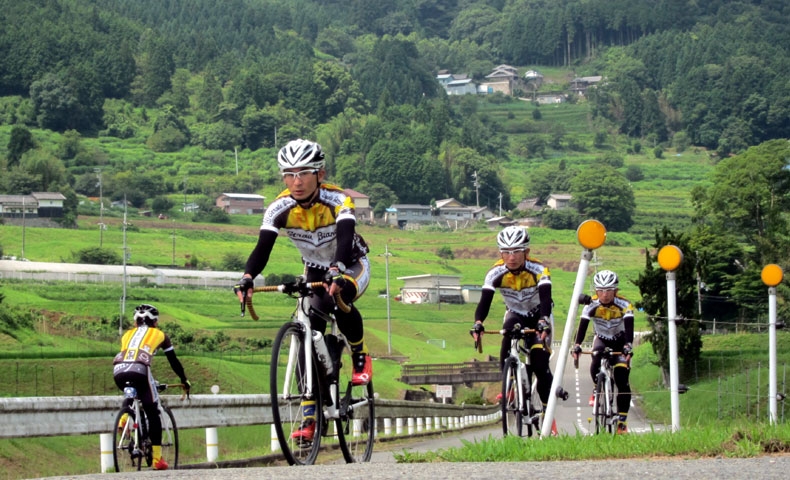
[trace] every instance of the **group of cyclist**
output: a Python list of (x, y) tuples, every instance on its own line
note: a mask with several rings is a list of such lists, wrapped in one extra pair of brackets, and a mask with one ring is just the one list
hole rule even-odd
[[(530, 250), (530, 237), (525, 227), (507, 226), (496, 237), (501, 257), (486, 274), (479, 303), (475, 312), (475, 322), (473, 328), (476, 335), (483, 335), (485, 330), (483, 324), (489, 312), (494, 293), (498, 288), (503, 298), (506, 309), (502, 329), (506, 332), (518, 324), (535, 332), (528, 335), (525, 341), (530, 357), (530, 375), (534, 374), (537, 380), (536, 389), (545, 409), (548, 402), (553, 376), (549, 366), (551, 334), (553, 325), (550, 270), (538, 260), (529, 256)], [(629, 381), (630, 363), (634, 333), (634, 317), (632, 304), (619, 294), (619, 279), (613, 271), (603, 270), (593, 276), (595, 294), (583, 308), (572, 354), (577, 360), (591, 320), (594, 328), (593, 357), (590, 369), (594, 389), (601, 362), (601, 353), (607, 348), (622, 353), (615, 363), (614, 375), (619, 394), (617, 399), (618, 413), (617, 434), (627, 433), (627, 419), (631, 398)], [(509, 354), (510, 339), (505, 335), (502, 340), (500, 352), (500, 368)], [(593, 405), (595, 389), (588, 404)], [(556, 434), (556, 424), (552, 424), (552, 432)]]
[[(243, 297), (253, 295), (254, 280), (266, 267), (280, 229), (284, 230), (301, 254), (306, 281), (323, 281), (325, 289), (311, 298), (311, 305), (320, 311), (333, 311), (339, 327), (351, 346), (353, 367), (352, 381), (353, 385), (366, 385), (372, 378), (372, 362), (364, 338), (363, 318), (353, 302), (365, 292), (371, 278), (367, 244), (356, 231), (355, 207), (352, 200), (340, 187), (326, 182), (325, 156), (319, 143), (301, 139), (288, 142), (278, 153), (277, 160), (285, 188), (265, 210), (256, 245), (247, 260), (244, 274), (233, 289)], [(484, 332), (483, 323), (488, 315), (495, 292), (498, 288), (507, 307), (502, 326), (506, 329), (518, 323), (537, 332), (528, 339), (532, 373), (537, 377), (537, 392), (544, 405), (548, 402), (553, 377), (549, 364), (553, 318), (550, 269), (529, 255), (530, 237), (525, 227), (508, 226), (496, 235), (501, 257), (487, 273), (475, 315), (474, 329), (481, 336)], [(157, 328), (158, 310), (150, 305), (140, 305), (135, 312), (135, 327), (122, 336), (121, 351), (114, 360), (114, 379), (121, 390), (129, 382), (137, 387), (149, 418), (153, 448), (155, 469), (167, 469), (156, 440), (161, 439), (161, 425), (157, 429), (155, 409), (157, 394), (150, 368), (151, 358), (158, 348), (164, 351), (175, 373), (189, 389), (189, 383), (167, 335)], [(596, 335), (594, 351), (610, 346), (628, 354), (633, 337), (633, 312), (629, 302), (617, 294), (617, 277), (613, 272), (601, 271), (594, 278), (596, 294), (583, 312), (576, 340), (577, 346), (583, 341), (589, 321), (593, 322)], [(626, 432), (625, 424), (630, 401), (627, 358), (615, 376), (621, 394), (618, 400), (620, 423), (618, 431)], [(315, 433), (315, 404), (307, 401), (302, 404), (305, 423), (290, 435), (295, 439), (310, 441)], [(326, 322), (317, 316), (311, 319), (313, 329), (325, 334)], [(334, 307), (334, 295), (339, 295), (350, 308), (348, 313)], [(509, 339), (503, 338), (499, 364), (504, 362), (509, 350)], [(595, 380), (595, 355), (591, 372)]]

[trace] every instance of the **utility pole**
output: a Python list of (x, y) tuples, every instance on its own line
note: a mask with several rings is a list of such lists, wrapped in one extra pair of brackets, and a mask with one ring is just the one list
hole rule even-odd
[(103, 245), (103, 232), (105, 227), (103, 221), (103, 209), (104, 211), (103, 202), (103, 191), (101, 169), (96, 167), (94, 170), (97, 175), (98, 179), (98, 185), (100, 192), (100, 220), (99, 224), (100, 234), (100, 247), (104, 246)]
[(173, 227), (172, 234), (172, 264), (171, 262), (172, 267), (175, 267), (175, 262), (176, 242), (175, 221), (173, 218), (172, 223)]
[(187, 193), (186, 189), (187, 185), (187, 178), (188, 178), (185, 174), (184, 179), (184, 185), (183, 189), (184, 193), (184, 197), (183, 210), (185, 214), (187, 211)]
[(480, 188), (479, 177), (477, 171), (475, 171), (472, 176), (473, 176), (474, 180), (473, 185), (475, 187), (476, 195), (476, 207), (479, 207), (479, 186)]
[(237, 177), (239, 172), (238, 165), (238, 147), (234, 147), (235, 164), (236, 168), (236, 175)]
[(387, 321), (388, 343), (388, 355), (392, 355), (392, 346), (391, 323), (390, 298), (389, 273), (389, 258), (391, 255), (388, 251), (388, 244), (385, 244), (385, 251), (384, 255), (385, 259), (386, 290), (387, 302)]
[(124, 207), (123, 230), (123, 282), (120, 314), (119, 323), (119, 335), (123, 336), (123, 321), (125, 313), (125, 305), (127, 294), (126, 295), (127, 285), (127, 271), (126, 267), (127, 263), (127, 208), (126, 195), (124, 195)]
[(25, 197), (23, 194), (22, 199), (22, 217), (23, 221), (22, 230), (22, 242), (21, 255), (21, 259), (25, 259), (25, 245), (26, 223), (26, 214)]
[(501, 218), (502, 214), (502, 201), (503, 195), (500, 191), (499, 196), (499, 215)]

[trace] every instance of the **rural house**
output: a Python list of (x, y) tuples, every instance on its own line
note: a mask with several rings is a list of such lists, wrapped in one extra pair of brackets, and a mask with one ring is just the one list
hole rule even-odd
[(246, 214), (244, 215), (261, 214), (264, 210), (264, 203), (265, 197), (257, 194), (227, 193), (222, 193), (216, 200), (215, 205), (224, 211), (229, 214)]

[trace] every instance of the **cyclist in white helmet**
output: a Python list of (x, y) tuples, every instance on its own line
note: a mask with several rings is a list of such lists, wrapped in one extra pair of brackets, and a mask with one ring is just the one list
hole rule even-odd
[[(634, 335), (634, 318), (633, 307), (630, 301), (619, 295), (619, 278), (612, 270), (601, 270), (593, 276), (593, 283), (596, 295), (584, 298), (582, 303), (587, 303), (582, 311), (572, 356), (578, 360), (589, 323), (592, 321), (594, 330), (593, 354), (590, 370), (594, 385), (600, 368), (601, 360), (600, 352), (609, 347), (613, 352), (623, 352), (614, 362), (614, 379), (618, 389), (617, 406), (619, 416), (617, 434), (627, 433), (627, 418), (630, 407), (631, 391), (629, 380), (630, 374), (630, 360)], [(593, 407), (595, 391), (589, 399), (589, 405)]]
[[(159, 350), (163, 351), (173, 371), (180, 379), (186, 392), (189, 392), (191, 385), (186, 377), (184, 369), (176, 354), (170, 339), (158, 326), (159, 314), (158, 309), (152, 305), (143, 304), (136, 307), (134, 317), (136, 326), (124, 333), (121, 342), (121, 350), (114, 358), (113, 376), (116, 384), (122, 391), (128, 382), (136, 388), (148, 420), (149, 429), (152, 446), (152, 465), (155, 470), (166, 470), (168, 465), (162, 454), (161, 440), (162, 429), (157, 402), (158, 395), (151, 369), (154, 354)], [(121, 422), (126, 423), (125, 417)]]
[[(353, 366), (352, 384), (365, 385), (372, 379), (372, 362), (365, 342), (362, 316), (353, 302), (363, 294), (370, 281), (370, 266), (367, 256), (368, 248), (362, 237), (355, 232), (356, 219), (354, 203), (340, 187), (326, 183), (325, 156), (319, 144), (308, 140), (298, 139), (289, 142), (279, 151), (277, 162), (286, 187), (267, 208), (264, 214), (257, 244), (247, 260), (244, 274), (233, 290), (252, 296), (253, 280), (265, 268), (280, 229), (284, 229), (301, 254), (307, 282), (324, 281), (328, 286), (328, 292), (311, 296), (312, 305), (322, 312), (333, 311), (338, 322), (338, 326), (351, 345)], [(312, 441), (315, 430), (315, 402), (307, 402), (303, 405), (305, 424), (290, 436), (302, 441)], [(338, 292), (351, 309), (348, 313), (334, 308), (332, 297)], [(327, 326), (324, 320), (311, 316), (311, 327), (324, 334)]]
[[(501, 257), (488, 272), (485, 278), (480, 300), (476, 309), (474, 329), (478, 335), (482, 335), (484, 331), (483, 323), (488, 315), (497, 288), (500, 292), (506, 305), (506, 311), (503, 321), (503, 329), (508, 330), (516, 324), (539, 331), (527, 338), (526, 343), (530, 352), (531, 373), (536, 375), (538, 394), (544, 406), (548, 403), (553, 376), (549, 366), (552, 319), (552, 287), (549, 269), (539, 261), (529, 256), (530, 237), (525, 227), (507, 226), (497, 236), (497, 242)], [(500, 352), (500, 367), (502, 368), (510, 350), (510, 339), (503, 335)], [(556, 421), (552, 426), (552, 432), (556, 434)]]

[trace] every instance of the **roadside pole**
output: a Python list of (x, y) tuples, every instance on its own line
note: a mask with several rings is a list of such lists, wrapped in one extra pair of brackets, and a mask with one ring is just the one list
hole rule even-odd
[(776, 377), (777, 371), (776, 364), (777, 360), (776, 341), (777, 317), (776, 286), (782, 281), (783, 275), (782, 269), (778, 265), (770, 264), (764, 267), (761, 273), (761, 277), (764, 283), (768, 286), (769, 302), (769, 392), (769, 423), (776, 426), (777, 420), (777, 381)]
[(577, 239), (584, 249), (582, 253), (565, 326), (562, 342), (558, 355), (548, 402), (541, 429), (541, 438), (550, 433), (557, 401), (556, 393), (561, 386), (566, 360), (569, 354), (577, 313), (579, 295), (583, 292), (588, 267), (593, 255), (593, 251), (603, 245), (606, 237), (606, 230), (602, 223), (596, 220), (586, 220), (580, 224), (577, 230)]
[(666, 245), (658, 251), (658, 263), (666, 271), (667, 285), (667, 305), (668, 327), (669, 358), (670, 376), (671, 404), (672, 432), (680, 431), (679, 392), (679, 376), (677, 338), (676, 315), (676, 276), (675, 271), (682, 261), (683, 257), (682, 251), (674, 245)]

